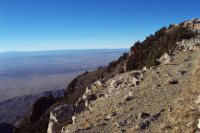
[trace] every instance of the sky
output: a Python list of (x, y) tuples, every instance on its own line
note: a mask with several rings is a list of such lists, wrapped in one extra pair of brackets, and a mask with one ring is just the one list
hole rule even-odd
[(169, 24), (174, 24), (194, 18), (200, 18), (199, 10), (200, 0), (119, 0), (0, 0), (0, 52), (5, 51), (35, 51), (54, 50), (77, 49), (100, 49), (105, 48), (109, 49), (124, 48), (129, 48), (137, 41), (143, 41), (148, 36), (164, 26), (169, 26)]

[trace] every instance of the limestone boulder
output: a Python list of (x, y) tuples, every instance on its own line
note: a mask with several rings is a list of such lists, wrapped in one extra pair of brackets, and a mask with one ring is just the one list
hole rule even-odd
[(72, 123), (72, 117), (74, 113), (76, 106), (72, 104), (65, 104), (67, 105), (62, 105), (56, 108), (50, 112), (50, 118), (48, 128), (47, 133), (53, 133), (56, 131), (54, 130), (59, 124), (60, 123), (66, 122), (65, 123), (67, 124)]
[(168, 64), (172, 63), (173, 59), (172, 56), (171, 56), (166, 53), (165, 54), (161, 56), (158, 60), (161, 64)]
[(140, 85), (139, 84), (140, 78), (140, 73), (139, 72), (135, 72), (130, 74), (127, 76), (127, 81), (134, 84), (136, 86)]

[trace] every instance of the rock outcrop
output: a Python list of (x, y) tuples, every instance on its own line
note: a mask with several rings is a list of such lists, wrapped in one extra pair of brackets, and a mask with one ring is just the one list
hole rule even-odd
[(179, 51), (183, 51), (194, 50), (198, 50), (199, 48), (199, 43), (194, 40), (196, 39), (193, 38), (191, 39), (184, 39), (180, 42), (177, 42), (177, 46), (176, 50)]
[(173, 59), (172, 56), (170, 56), (166, 53), (157, 60), (162, 64), (168, 64), (172, 63)]
[(59, 125), (60, 123), (65, 124), (71, 124), (72, 122), (72, 117), (74, 113), (75, 109), (75, 105), (70, 105), (66, 104), (68, 105), (62, 105), (58, 107), (57, 107), (53, 110), (50, 112), (50, 117), (47, 133), (55, 133), (60, 131), (62, 129), (59, 129)]

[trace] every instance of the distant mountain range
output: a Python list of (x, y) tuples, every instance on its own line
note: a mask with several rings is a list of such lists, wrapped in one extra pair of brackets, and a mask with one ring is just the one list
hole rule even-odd
[(61, 89), (63, 90), (47, 91), (38, 94), (32, 95), (27, 95), (15, 97), (4, 101), (0, 102), (0, 123), (3, 122), (11, 123), (16, 126), (19, 125), (25, 114), (26, 116), (28, 112), (30, 112), (31, 107), (34, 102), (39, 98), (43, 96), (49, 96), (47, 95), (51, 94), (55, 97), (59, 97), (63, 95), (65, 91), (65, 89)]

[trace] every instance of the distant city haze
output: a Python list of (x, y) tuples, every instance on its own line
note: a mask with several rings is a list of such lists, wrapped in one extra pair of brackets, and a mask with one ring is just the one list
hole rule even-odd
[(125, 52), (129, 52), (129, 49), (96, 49), (94, 50), (73, 50), (51, 51), (29, 52), (10, 52), (0, 53), (0, 101), (6, 100), (17, 96), (26, 95), (31, 95), (39, 93), (46, 91), (53, 90), (65, 89), (70, 82), (77, 76), (87, 71), (91, 71), (99, 67), (107, 66), (109, 62), (116, 60)]

